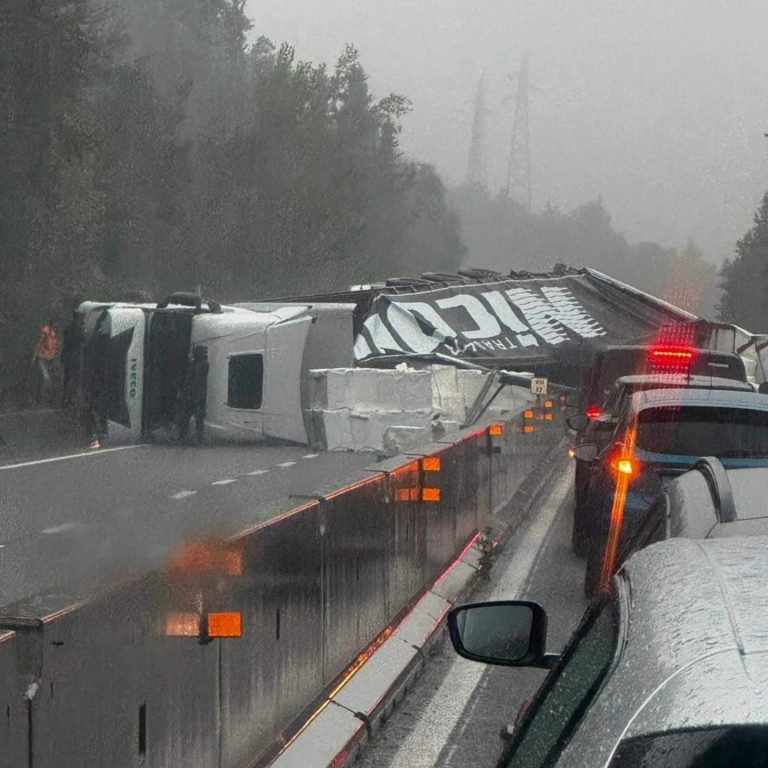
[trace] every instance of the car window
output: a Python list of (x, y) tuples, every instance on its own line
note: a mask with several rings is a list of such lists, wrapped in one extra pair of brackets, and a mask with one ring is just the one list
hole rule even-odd
[(768, 412), (742, 408), (670, 406), (645, 409), (638, 415), (637, 448), (656, 453), (699, 456), (710, 455), (722, 458), (733, 457), (768, 457)]
[(507, 768), (537, 768), (548, 765), (550, 760), (559, 752), (574, 730), (593, 698), (611, 664), (617, 646), (618, 632), (618, 604), (614, 599), (588, 616), (558, 665), (544, 684), (521, 726), (520, 736), (512, 745)]
[(763, 727), (714, 728), (658, 734), (626, 741), (619, 746), (610, 764), (610, 768), (764, 768), (768, 761), (768, 729)]

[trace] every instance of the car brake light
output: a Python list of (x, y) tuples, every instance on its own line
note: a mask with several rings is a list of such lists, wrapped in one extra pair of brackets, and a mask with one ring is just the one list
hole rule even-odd
[(598, 405), (591, 405), (586, 410), (586, 414), (589, 418), (593, 420), (597, 418), (601, 415), (601, 407)]
[(654, 346), (649, 349), (649, 357), (652, 363), (659, 365), (689, 365), (694, 356), (694, 350), (688, 347), (672, 346)]

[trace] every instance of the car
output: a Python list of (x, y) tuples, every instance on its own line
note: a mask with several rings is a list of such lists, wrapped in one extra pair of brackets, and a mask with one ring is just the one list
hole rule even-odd
[[(754, 392), (754, 388), (748, 383), (734, 379), (709, 376), (675, 373), (623, 376), (615, 381), (601, 408), (601, 414), (591, 419), (584, 414), (576, 414), (567, 419), (568, 425), (577, 432), (575, 446), (592, 443), (601, 448), (608, 441), (615, 430), (619, 414), (625, 406), (627, 399), (636, 392), (654, 389), (680, 388), (691, 389), (717, 389)], [(585, 503), (589, 487), (592, 462), (575, 458), (574, 512), (572, 546), (575, 553), (583, 557), (587, 553), (586, 527), (582, 520), (585, 513)]]
[(736, 354), (669, 344), (653, 344), (649, 345), (628, 345), (607, 347), (596, 352), (582, 387), (582, 412), (591, 419), (598, 417), (602, 411), (602, 406), (617, 378), (628, 375), (645, 375), (657, 373), (705, 376), (747, 382), (747, 374), (743, 359)]
[(691, 389), (669, 388), (637, 392), (630, 397), (618, 417), (616, 429), (605, 445), (583, 444), (575, 452), (579, 460), (592, 461), (585, 513), (580, 520), (588, 543), (585, 582), (585, 593), (592, 597), (617, 565), (617, 555), (637, 533), (646, 513), (662, 490), (663, 482), (692, 468), (701, 456), (716, 456), (729, 468), (757, 466), (768, 467), (768, 396), (756, 393), (713, 389)]
[(693, 469), (681, 475), (664, 486), (660, 496), (650, 509), (646, 520), (631, 549), (638, 549), (650, 543), (667, 538), (682, 537), (697, 539), (753, 535), (768, 535), (768, 468), (746, 468), (726, 469), (720, 460), (714, 457), (704, 457), (697, 462)]
[(704, 540), (673, 539), (653, 545), (633, 555), (613, 579), (608, 594), (590, 607), (561, 655), (546, 652), (547, 613), (536, 602), (515, 600), (459, 606), (448, 614), (452, 645), (461, 656), (477, 661), (514, 667), (541, 667), (551, 670), (514, 728), (497, 768), (754, 768), (765, 766), (768, 753), (768, 616), (765, 584), (768, 579), (768, 536)]

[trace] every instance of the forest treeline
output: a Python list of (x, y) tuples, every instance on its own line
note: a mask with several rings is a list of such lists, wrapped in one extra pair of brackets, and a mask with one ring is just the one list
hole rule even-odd
[(407, 99), (396, 94), (375, 100), (355, 49), (345, 48), (333, 69), (300, 62), (291, 47), (252, 36), (242, 0), (4, 0), (0, 13), (0, 253), (0, 330), (6, 355), (0, 390), (8, 394), (8, 380), (24, 382), (36, 331), (48, 315), (63, 323), (77, 298), (140, 295), (157, 298), (173, 290), (200, 289), (207, 295), (228, 301), (336, 288), (385, 274), (457, 268), (464, 254), (456, 219), (447, 206), (443, 184), (431, 167), (404, 159), (397, 144), (401, 118), (410, 110)]
[[(0, 7), (0, 317), (5, 364), (0, 371), (0, 406), (26, 401), (33, 345), (42, 322), (51, 317), (61, 328), (76, 301), (86, 298), (160, 298), (173, 290), (193, 290), (226, 301), (332, 290), (386, 276), (455, 270), (461, 265), (542, 271), (557, 262), (594, 267), (696, 312), (711, 315), (718, 296), (718, 274), (692, 243), (679, 251), (650, 243), (627, 244), (598, 200), (567, 212), (551, 206), (535, 213), (477, 186), (447, 190), (432, 167), (404, 157), (399, 146), (400, 125), (411, 107), (405, 95), (374, 98), (355, 48), (347, 46), (333, 67), (304, 63), (289, 45), (277, 46), (253, 30), (241, 0), (4, 0)], [(754, 295), (764, 295), (768, 241), (768, 203), (753, 231), (740, 243), (736, 260), (726, 265), (722, 315), (756, 328)]]
[(654, 242), (629, 243), (612, 225), (610, 216), (599, 199), (567, 211), (550, 205), (537, 212), (531, 212), (502, 193), (492, 194), (478, 184), (451, 190), (449, 198), (460, 219), (462, 236), (472, 263), (503, 271), (515, 270), (548, 271), (558, 262), (578, 267), (591, 267), (700, 315), (713, 319), (720, 293), (717, 267), (704, 259), (699, 248), (691, 241), (683, 248), (666, 248)]

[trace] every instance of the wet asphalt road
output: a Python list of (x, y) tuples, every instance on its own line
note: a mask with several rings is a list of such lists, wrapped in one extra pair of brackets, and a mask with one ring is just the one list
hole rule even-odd
[(204, 534), (226, 536), (306, 503), (290, 496), (343, 486), (377, 461), (374, 454), (316, 453), (305, 446), (228, 446), (196, 447), (133, 446), (56, 459), (35, 461), (15, 466), (0, 466), (0, 607), (49, 590), (66, 595), (128, 575), (140, 574), (163, 562), (174, 546), (183, 539)]
[[(533, 695), (545, 676), (545, 671), (486, 666), (462, 659), (455, 655), (445, 636), (434, 650), (426, 670), (389, 719), (365, 748), (358, 763), (359, 768), (482, 768), (495, 766), (501, 751), (500, 730), (504, 724), (514, 722), (521, 703)], [(560, 651), (586, 609), (582, 591), (584, 564), (571, 552), (572, 465), (563, 459), (552, 482), (540, 496), (528, 520), (510, 540), (494, 565), (489, 582), (482, 584), (467, 601), (518, 597), (536, 600), (547, 609), (549, 616), (549, 652)]]

